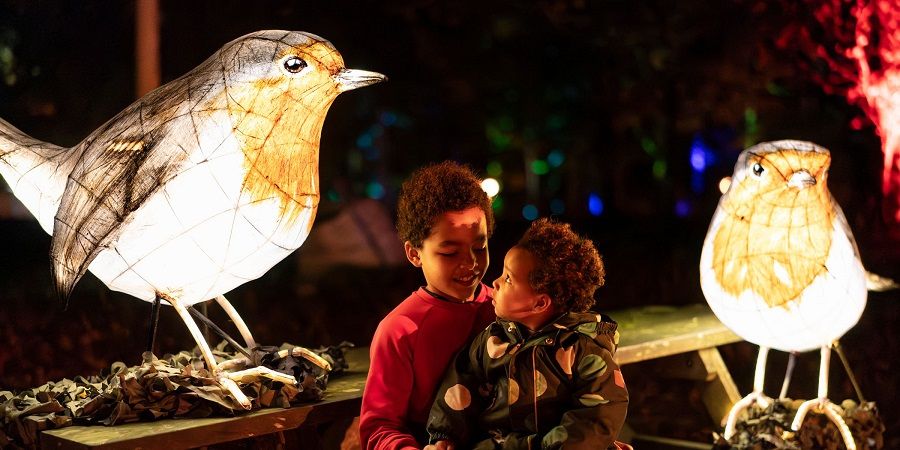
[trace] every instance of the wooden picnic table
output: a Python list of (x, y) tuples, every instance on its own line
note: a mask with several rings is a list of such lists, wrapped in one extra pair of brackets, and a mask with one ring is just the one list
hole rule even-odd
[[(345, 355), (350, 367), (344, 375), (330, 379), (323, 401), (286, 408), (268, 408), (229, 418), (174, 419), (110, 426), (73, 426), (42, 432), (40, 439), (41, 449), (160, 449), (172, 450), (205, 447), (217, 444), (299, 429), (311, 428), (338, 421), (346, 421), (358, 415), (365, 379), (369, 367), (368, 346), (349, 349)], [(665, 371), (672, 376), (697, 380), (705, 384), (703, 399), (712, 419), (721, 421), (733, 403), (739, 399), (738, 391), (717, 349), (721, 345), (737, 342), (741, 339), (722, 325), (704, 303), (678, 307), (653, 306), (608, 312), (618, 323), (621, 336), (616, 360), (622, 365), (654, 360), (667, 361), (676, 358)]]

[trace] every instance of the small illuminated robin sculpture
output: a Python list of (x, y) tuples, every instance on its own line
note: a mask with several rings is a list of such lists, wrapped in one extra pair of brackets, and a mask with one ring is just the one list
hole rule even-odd
[(856, 449), (850, 431), (827, 397), (828, 368), (832, 343), (857, 323), (865, 307), (867, 295), (866, 277), (857, 248), (844, 215), (826, 187), (831, 156), (829, 150), (808, 142), (786, 140), (759, 144), (744, 150), (736, 163), (730, 187), (720, 200), (705, 239), (700, 264), (701, 286), (708, 303), (719, 319), (741, 337), (760, 346), (753, 392), (733, 406), (727, 420), (725, 438), (732, 437), (738, 413), (754, 402), (766, 407), (769, 399), (762, 394), (766, 358), (769, 347), (793, 353), (820, 348), (821, 356), (818, 398), (803, 403), (791, 425), (797, 431), (810, 407), (817, 407), (837, 425), (848, 449)]
[(236, 324), (249, 348), (256, 345), (247, 327), (222, 294), (260, 276), (303, 244), (313, 223), (319, 201), (318, 159), (321, 132), (327, 110), (339, 93), (385, 80), (382, 74), (345, 68), (341, 55), (328, 41), (308, 33), (271, 30), (249, 34), (230, 42), (195, 69), (139, 99), (72, 148), (63, 148), (31, 138), (0, 119), (0, 171), (16, 195), (51, 236), (52, 270), (58, 292), (67, 299), (78, 280), (89, 270), (110, 288), (150, 302), (163, 300), (172, 305), (189, 329), (211, 371), (244, 407), (251, 405), (235, 383), (247, 376), (265, 376), (292, 384), (295, 379), (261, 367), (230, 374), (219, 366), (188, 310), (192, 305), (215, 298)]

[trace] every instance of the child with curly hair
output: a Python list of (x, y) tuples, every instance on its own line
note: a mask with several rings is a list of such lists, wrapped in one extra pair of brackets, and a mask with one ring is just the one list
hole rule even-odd
[(502, 274), (493, 282), (495, 311), (498, 319), (476, 337), (466, 350), (460, 352), (449, 369), (439, 390), (427, 424), (432, 448), (486, 449), (543, 448), (615, 449), (629, 447), (615, 441), (626, 417), (628, 395), (623, 377), (613, 357), (618, 343), (617, 324), (606, 316), (590, 312), (595, 290), (604, 283), (605, 268), (592, 242), (575, 234), (567, 224), (540, 219), (532, 223), (523, 237), (506, 255)]
[(410, 263), (422, 269), (426, 284), (414, 292), (383, 319), (377, 328), (370, 347), (370, 368), (362, 400), (359, 429), (362, 446), (366, 449), (421, 449), (427, 438), (424, 427), (437, 387), (454, 354), (495, 319), (491, 302), (492, 289), (480, 282), (489, 263), (488, 242), (494, 223), (490, 199), (481, 188), (480, 181), (468, 168), (452, 162), (444, 162), (417, 170), (402, 186), (398, 204), (397, 230)]

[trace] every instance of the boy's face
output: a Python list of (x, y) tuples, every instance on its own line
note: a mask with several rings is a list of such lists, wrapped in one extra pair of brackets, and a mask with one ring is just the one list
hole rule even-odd
[(549, 305), (549, 296), (534, 291), (529, 282), (529, 276), (536, 265), (536, 261), (532, 253), (519, 247), (512, 247), (507, 253), (504, 260), (503, 273), (493, 282), (495, 314), (500, 318), (527, 324), (531, 323), (534, 315), (545, 312), (545, 306)]
[(487, 240), (487, 225), (484, 211), (477, 207), (472, 207), (464, 210), (447, 212), (439, 216), (432, 227), (431, 233), (423, 242), (421, 248), (414, 248), (408, 240), (404, 245), (408, 259), (414, 265), (422, 268), (427, 284), (426, 289), (452, 300), (465, 301), (472, 299), (489, 263)]

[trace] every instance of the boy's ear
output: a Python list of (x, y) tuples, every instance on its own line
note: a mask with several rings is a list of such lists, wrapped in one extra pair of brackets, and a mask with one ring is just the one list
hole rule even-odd
[(416, 267), (421, 267), (421, 262), (419, 250), (412, 245), (410, 241), (404, 241), (404, 249), (406, 256), (410, 263)]
[(551, 298), (549, 295), (541, 293), (537, 295), (534, 306), (534, 313), (542, 313), (546, 312), (551, 311), (553, 307), (553, 303)]

